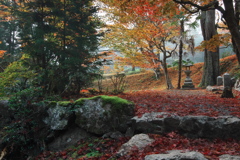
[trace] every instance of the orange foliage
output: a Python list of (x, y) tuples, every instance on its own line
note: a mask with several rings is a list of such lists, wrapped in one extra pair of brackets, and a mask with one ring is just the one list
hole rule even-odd
[[(172, 50), (168, 48), (165, 48), (165, 44), (162, 44), (174, 37), (179, 35), (179, 27), (175, 25), (171, 25), (171, 19), (173, 15), (179, 14), (180, 10), (177, 7), (173, 2), (169, 0), (161, 1), (145, 1), (141, 0), (135, 1), (124, 1), (116, 0), (118, 1), (100, 0), (110, 6), (107, 11), (111, 13), (117, 17), (113, 25), (109, 26), (110, 32), (107, 32), (106, 35), (108, 43), (113, 48), (117, 48), (122, 54), (123, 52), (124, 57), (117, 56), (116, 59), (120, 61), (124, 64), (132, 65), (146, 68), (156, 68), (160, 65), (159, 58), (159, 54), (167, 51), (165, 49)], [(136, 50), (133, 48), (139, 48)]]
[(0, 58), (3, 58), (5, 53), (7, 52), (4, 50), (0, 50)]
[(224, 34), (218, 34), (214, 35), (211, 39), (206, 41), (202, 41), (200, 45), (194, 49), (196, 49), (201, 51), (205, 51), (203, 50), (206, 49), (213, 52), (216, 52), (216, 49), (220, 46), (228, 46), (229, 43), (231, 43), (231, 35), (228, 33)]

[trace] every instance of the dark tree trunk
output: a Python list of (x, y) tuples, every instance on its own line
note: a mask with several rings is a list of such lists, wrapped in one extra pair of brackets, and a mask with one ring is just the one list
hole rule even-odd
[[(203, 87), (205, 87), (209, 85), (215, 85), (216, 83), (217, 76), (219, 76), (219, 50), (218, 47), (216, 52), (209, 51), (206, 49), (205, 48), (204, 57), (204, 69), (202, 78), (200, 86)], [(217, 35), (215, 24), (215, 10), (207, 10), (209, 11), (204, 11), (202, 12), (201, 23), (201, 27), (204, 40), (210, 40), (216, 33)]]
[[(238, 10), (237, 10), (235, 15), (234, 13), (234, 9), (235, 11), (233, 4), (233, 0), (223, 0), (225, 8), (225, 10), (223, 14), (223, 18), (224, 18), (226, 22), (230, 32), (232, 36), (234, 50), (236, 54), (238, 61), (239, 65), (240, 63), (240, 35), (238, 22), (239, 14)], [(235, 0), (235, 8), (237, 9), (239, 9), (240, 5), (240, 1), (239, 0)]]
[(180, 89), (181, 87), (181, 82), (182, 68), (182, 62), (183, 48), (183, 41), (184, 27), (184, 20), (181, 20), (180, 25), (181, 28), (180, 29), (181, 39), (180, 37), (179, 52), (179, 57), (178, 72), (178, 84), (177, 88)]

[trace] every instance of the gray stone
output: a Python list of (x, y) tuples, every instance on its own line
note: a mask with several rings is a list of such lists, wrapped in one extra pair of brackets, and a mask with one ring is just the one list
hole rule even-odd
[(52, 130), (62, 130), (66, 129), (70, 121), (74, 114), (73, 113), (68, 107), (64, 106), (60, 106), (58, 102), (55, 106), (53, 104), (47, 111), (47, 112), (49, 116), (44, 119), (43, 120), (45, 124), (49, 125)]
[(58, 151), (63, 150), (75, 144), (80, 140), (83, 139), (90, 137), (90, 136), (93, 137), (92, 135), (88, 133), (84, 130), (79, 128), (80, 127), (73, 127), (75, 128), (70, 128), (67, 130), (61, 133), (60, 136), (56, 137), (52, 142), (47, 145), (49, 150), (52, 151)]
[(207, 133), (207, 136), (215, 136), (216, 133), (212, 133), (215, 131), (210, 127), (212, 127), (211, 122), (212, 124), (215, 119), (215, 118), (204, 116), (187, 116), (183, 117), (179, 125), (179, 131), (187, 136), (192, 138), (205, 137)]
[(219, 86), (223, 85), (223, 77), (219, 76), (217, 78), (217, 86)]
[(240, 119), (236, 117), (226, 116), (224, 116), (216, 118), (204, 116), (184, 116), (179, 126), (179, 132), (189, 137), (196, 138), (200, 137), (201, 138), (224, 138), (222, 139), (230, 138), (239, 139), (240, 135)]
[(207, 86), (206, 89), (208, 91), (212, 91), (213, 89), (213, 87), (211, 86)]
[(134, 149), (142, 150), (143, 149), (148, 145), (149, 145), (154, 142), (154, 140), (149, 138), (149, 136), (145, 134), (138, 134), (134, 136), (127, 142), (128, 143), (123, 144), (117, 153), (117, 155), (122, 156), (128, 153)]
[(133, 127), (134, 125), (135, 132), (140, 133), (154, 133), (159, 134), (164, 133), (168, 131), (173, 131), (177, 129), (178, 125), (180, 122), (180, 117), (164, 112), (154, 112), (150, 113), (146, 113), (141, 116), (143, 117), (138, 117), (136, 116), (132, 118), (133, 122)]
[(223, 86), (208, 86), (207, 85), (206, 90), (212, 92), (222, 91), (223, 90)]
[[(125, 99), (123, 104), (118, 103), (117, 105), (112, 103), (110, 100), (105, 100), (101, 97), (96, 97), (93, 99), (83, 99), (76, 109), (75, 108), (76, 118), (75, 123), (80, 127), (91, 133), (102, 135), (106, 133), (118, 131), (125, 133), (131, 123), (131, 118), (133, 117), (134, 113), (134, 104), (126, 100)], [(117, 101), (121, 101), (124, 100), (118, 97), (115, 97)], [(113, 97), (109, 97), (109, 99), (113, 100)]]
[(232, 85), (231, 77), (229, 73), (225, 73), (223, 76), (223, 84), (224, 88), (229, 87), (233, 86)]
[(240, 139), (240, 120), (238, 117), (228, 116), (213, 117), (203, 116), (187, 116), (181, 117), (163, 112), (157, 112), (153, 113), (147, 113), (140, 117), (133, 117), (133, 125), (136, 133), (155, 133), (160, 134), (167, 133), (172, 131), (176, 131), (188, 137), (193, 138), (222, 138), (224, 139), (229, 138)]
[(234, 156), (226, 154), (225, 155), (221, 155), (219, 158), (219, 160), (240, 160), (240, 156)]
[(226, 72), (223, 76), (223, 88), (224, 86), (223, 92), (221, 96), (221, 98), (234, 98), (234, 97), (232, 90), (233, 85), (234, 87), (232, 80), (231, 81), (231, 76), (227, 73)]
[(125, 135), (127, 137), (132, 137), (134, 134), (134, 128), (133, 127), (129, 127), (126, 132)]
[(102, 138), (109, 138), (118, 139), (122, 137), (124, 137), (124, 136), (121, 132), (117, 131), (115, 132), (110, 132), (103, 135)]
[(183, 71), (185, 72), (186, 76), (184, 83), (184, 86), (183, 84), (182, 89), (188, 90), (189, 89), (194, 89), (195, 88), (193, 84), (192, 79), (191, 80), (190, 75), (192, 71), (188, 70)]
[(179, 150), (175, 150), (171, 151), (168, 151), (168, 154), (157, 154), (149, 155), (145, 156), (145, 159), (143, 160), (207, 160), (201, 153), (192, 151), (190, 152), (186, 152)]

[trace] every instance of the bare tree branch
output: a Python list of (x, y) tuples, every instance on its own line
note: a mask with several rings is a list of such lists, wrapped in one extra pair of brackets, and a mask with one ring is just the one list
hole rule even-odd
[[(218, 1), (216, 0), (209, 3), (205, 5), (201, 6), (197, 4), (192, 2), (193, 1), (174, 0), (173, 0), (174, 2), (179, 4), (185, 9), (189, 12), (191, 13), (195, 13), (199, 11), (199, 10), (206, 11), (212, 9), (216, 9), (220, 11), (222, 13), (224, 13), (225, 12), (223, 8), (220, 6), (219, 5)], [(184, 5), (190, 5), (196, 8), (195, 10), (191, 10)]]

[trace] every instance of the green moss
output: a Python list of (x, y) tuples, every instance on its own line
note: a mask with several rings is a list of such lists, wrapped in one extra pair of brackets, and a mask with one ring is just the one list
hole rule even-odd
[(92, 100), (100, 98), (103, 100), (103, 105), (110, 104), (111, 104), (116, 107), (118, 108), (125, 105), (132, 104), (133, 104), (133, 102), (126, 100), (116, 96), (112, 96), (100, 95), (102, 96), (98, 96), (87, 98), (82, 98), (75, 101), (75, 105), (83, 105), (84, 101), (87, 100)]
[(66, 107), (72, 104), (71, 103), (70, 101), (60, 101), (57, 103), (61, 106)]
[(84, 104), (84, 102), (85, 98), (81, 98), (77, 100), (76, 100), (74, 104), (76, 105), (80, 105), (80, 106)]
[(104, 106), (106, 104), (111, 104), (116, 107), (119, 108), (122, 106), (130, 104), (132, 104), (134, 103), (125, 99), (119, 98), (121, 97), (113, 96), (115, 97), (108, 96), (102, 95), (104, 96), (99, 96), (102, 98)]

